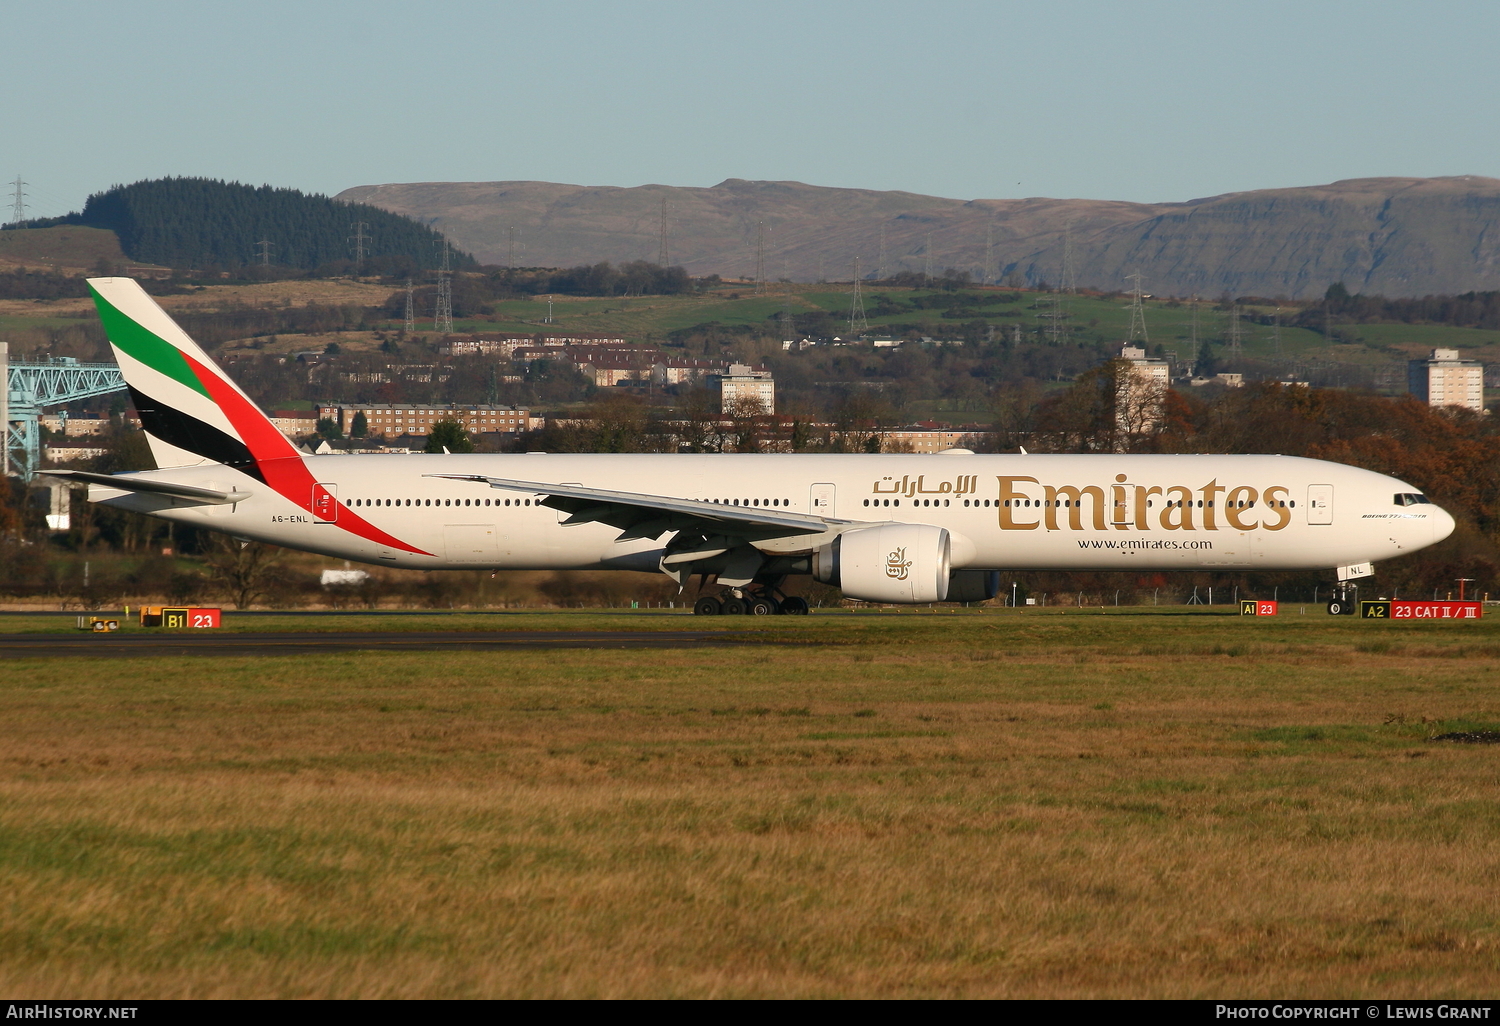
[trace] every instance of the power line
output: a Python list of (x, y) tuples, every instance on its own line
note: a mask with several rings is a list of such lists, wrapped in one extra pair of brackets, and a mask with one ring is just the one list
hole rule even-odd
[(513, 225), (508, 228), (509, 241), (507, 267), (513, 269), (515, 266), (516, 242), (517, 229)]
[(887, 226), (882, 223), (880, 231), (879, 253), (876, 271), (876, 279), (883, 282), (887, 276)]
[(450, 273), (450, 245), (445, 235), (440, 241), (442, 249), (441, 264), (438, 276), (438, 289), (435, 313), (434, 331), (443, 334), (451, 334), (453, 330), (452, 317), (452, 293)]
[(26, 221), (26, 206), (24, 199), (27, 194), (23, 192), (23, 188), (26, 184), (19, 174), (12, 184), (13, 188), (12, 216), (10, 223), (20, 225)]
[(994, 263), (994, 225), (992, 221), (987, 227), (987, 234), (983, 273), (983, 284), (988, 285), (993, 284), (996, 277), (996, 271)]
[(369, 236), (365, 234), (369, 227), (367, 222), (358, 221), (351, 224), (350, 229), (355, 233), (347, 240), (353, 243), (354, 247), (356, 269), (364, 264), (367, 245), (370, 241)]
[(855, 256), (853, 264), (853, 277), (851, 301), (849, 320), (849, 332), (852, 336), (857, 333), (868, 332), (869, 326), (862, 298), (860, 266), (860, 259)]
[(414, 332), (414, 288), (412, 280), (408, 279), (406, 283), (405, 310), (405, 332), (408, 336)]
[(1077, 291), (1076, 273), (1072, 240), (1072, 218), (1065, 220), (1064, 231), (1064, 240), (1060, 291), (1075, 295)]
[(1143, 294), (1141, 287), (1141, 276), (1139, 271), (1127, 276), (1127, 280), (1133, 283), (1132, 291), (1131, 318), (1128, 341), (1134, 342), (1138, 336), (1142, 343), (1149, 343), (1149, 338), (1146, 327), (1142, 300)]
[(764, 266), (765, 244), (765, 226), (763, 221), (758, 221), (757, 226), (756, 259), (755, 274), (755, 291), (759, 293), (764, 291), (765, 285), (765, 270)]
[(659, 230), (659, 245), (657, 259), (658, 266), (665, 267), (670, 266), (670, 254), (668, 240), (668, 199), (663, 195), (661, 203)]
[(932, 251), (932, 233), (928, 232), (926, 236), (924, 280), (924, 285), (930, 286), (933, 274)]
[(263, 266), (268, 266), (270, 262), (270, 251), (275, 245), (268, 240), (262, 239), (255, 243), (258, 251), (256, 255), (259, 263)]

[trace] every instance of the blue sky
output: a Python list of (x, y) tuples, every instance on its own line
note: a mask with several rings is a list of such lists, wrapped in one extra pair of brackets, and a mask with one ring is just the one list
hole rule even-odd
[(110, 184), (166, 175), (209, 176), (333, 193), (354, 185), (411, 181), (540, 180), (585, 184), (709, 186), (730, 177), (909, 191), (961, 198), (1047, 196), (1159, 201), (1379, 175), (1500, 175), (1500, 134), (1496, 130), (1500, 4), (1446, 0), (1412, 3), (1330, 0), (1219, 2), (1048, 0), (1044, 2), (682, 3), (334, 3), (12, 0), (6, 6), (5, 101), (0, 107), (0, 179), (26, 178), (32, 217), (63, 213)]

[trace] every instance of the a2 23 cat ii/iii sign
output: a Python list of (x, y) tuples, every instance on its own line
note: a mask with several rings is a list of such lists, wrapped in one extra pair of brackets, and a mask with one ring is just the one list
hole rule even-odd
[(1482, 603), (1477, 601), (1443, 601), (1380, 600), (1360, 602), (1360, 618), (1385, 619), (1478, 619), (1482, 616)]

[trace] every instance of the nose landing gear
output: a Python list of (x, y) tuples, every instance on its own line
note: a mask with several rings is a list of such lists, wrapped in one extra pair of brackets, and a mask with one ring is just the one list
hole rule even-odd
[(806, 601), (799, 596), (786, 596), (777, 589), (770, 587), (761, 587), (753, 589), (733, 588), (727, 590), (719, 596), (707, 595), (700, 597), (694, 604), (694, 615), (749, 615), (756, 616), (779, 615), (807, 615), (810, 610)]

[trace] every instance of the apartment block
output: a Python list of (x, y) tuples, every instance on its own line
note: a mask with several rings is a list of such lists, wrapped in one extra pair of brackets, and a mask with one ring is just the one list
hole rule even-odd
[(1432, 349), (1430, 359), (1423, 361), (1410, 361), (1408, 365), (1409, 391), (1432, 407), (1458, 406), (1483, 412), (1484, 408), (1484, 366), (1480, 361), (1460, 359), (1458, 349)]

